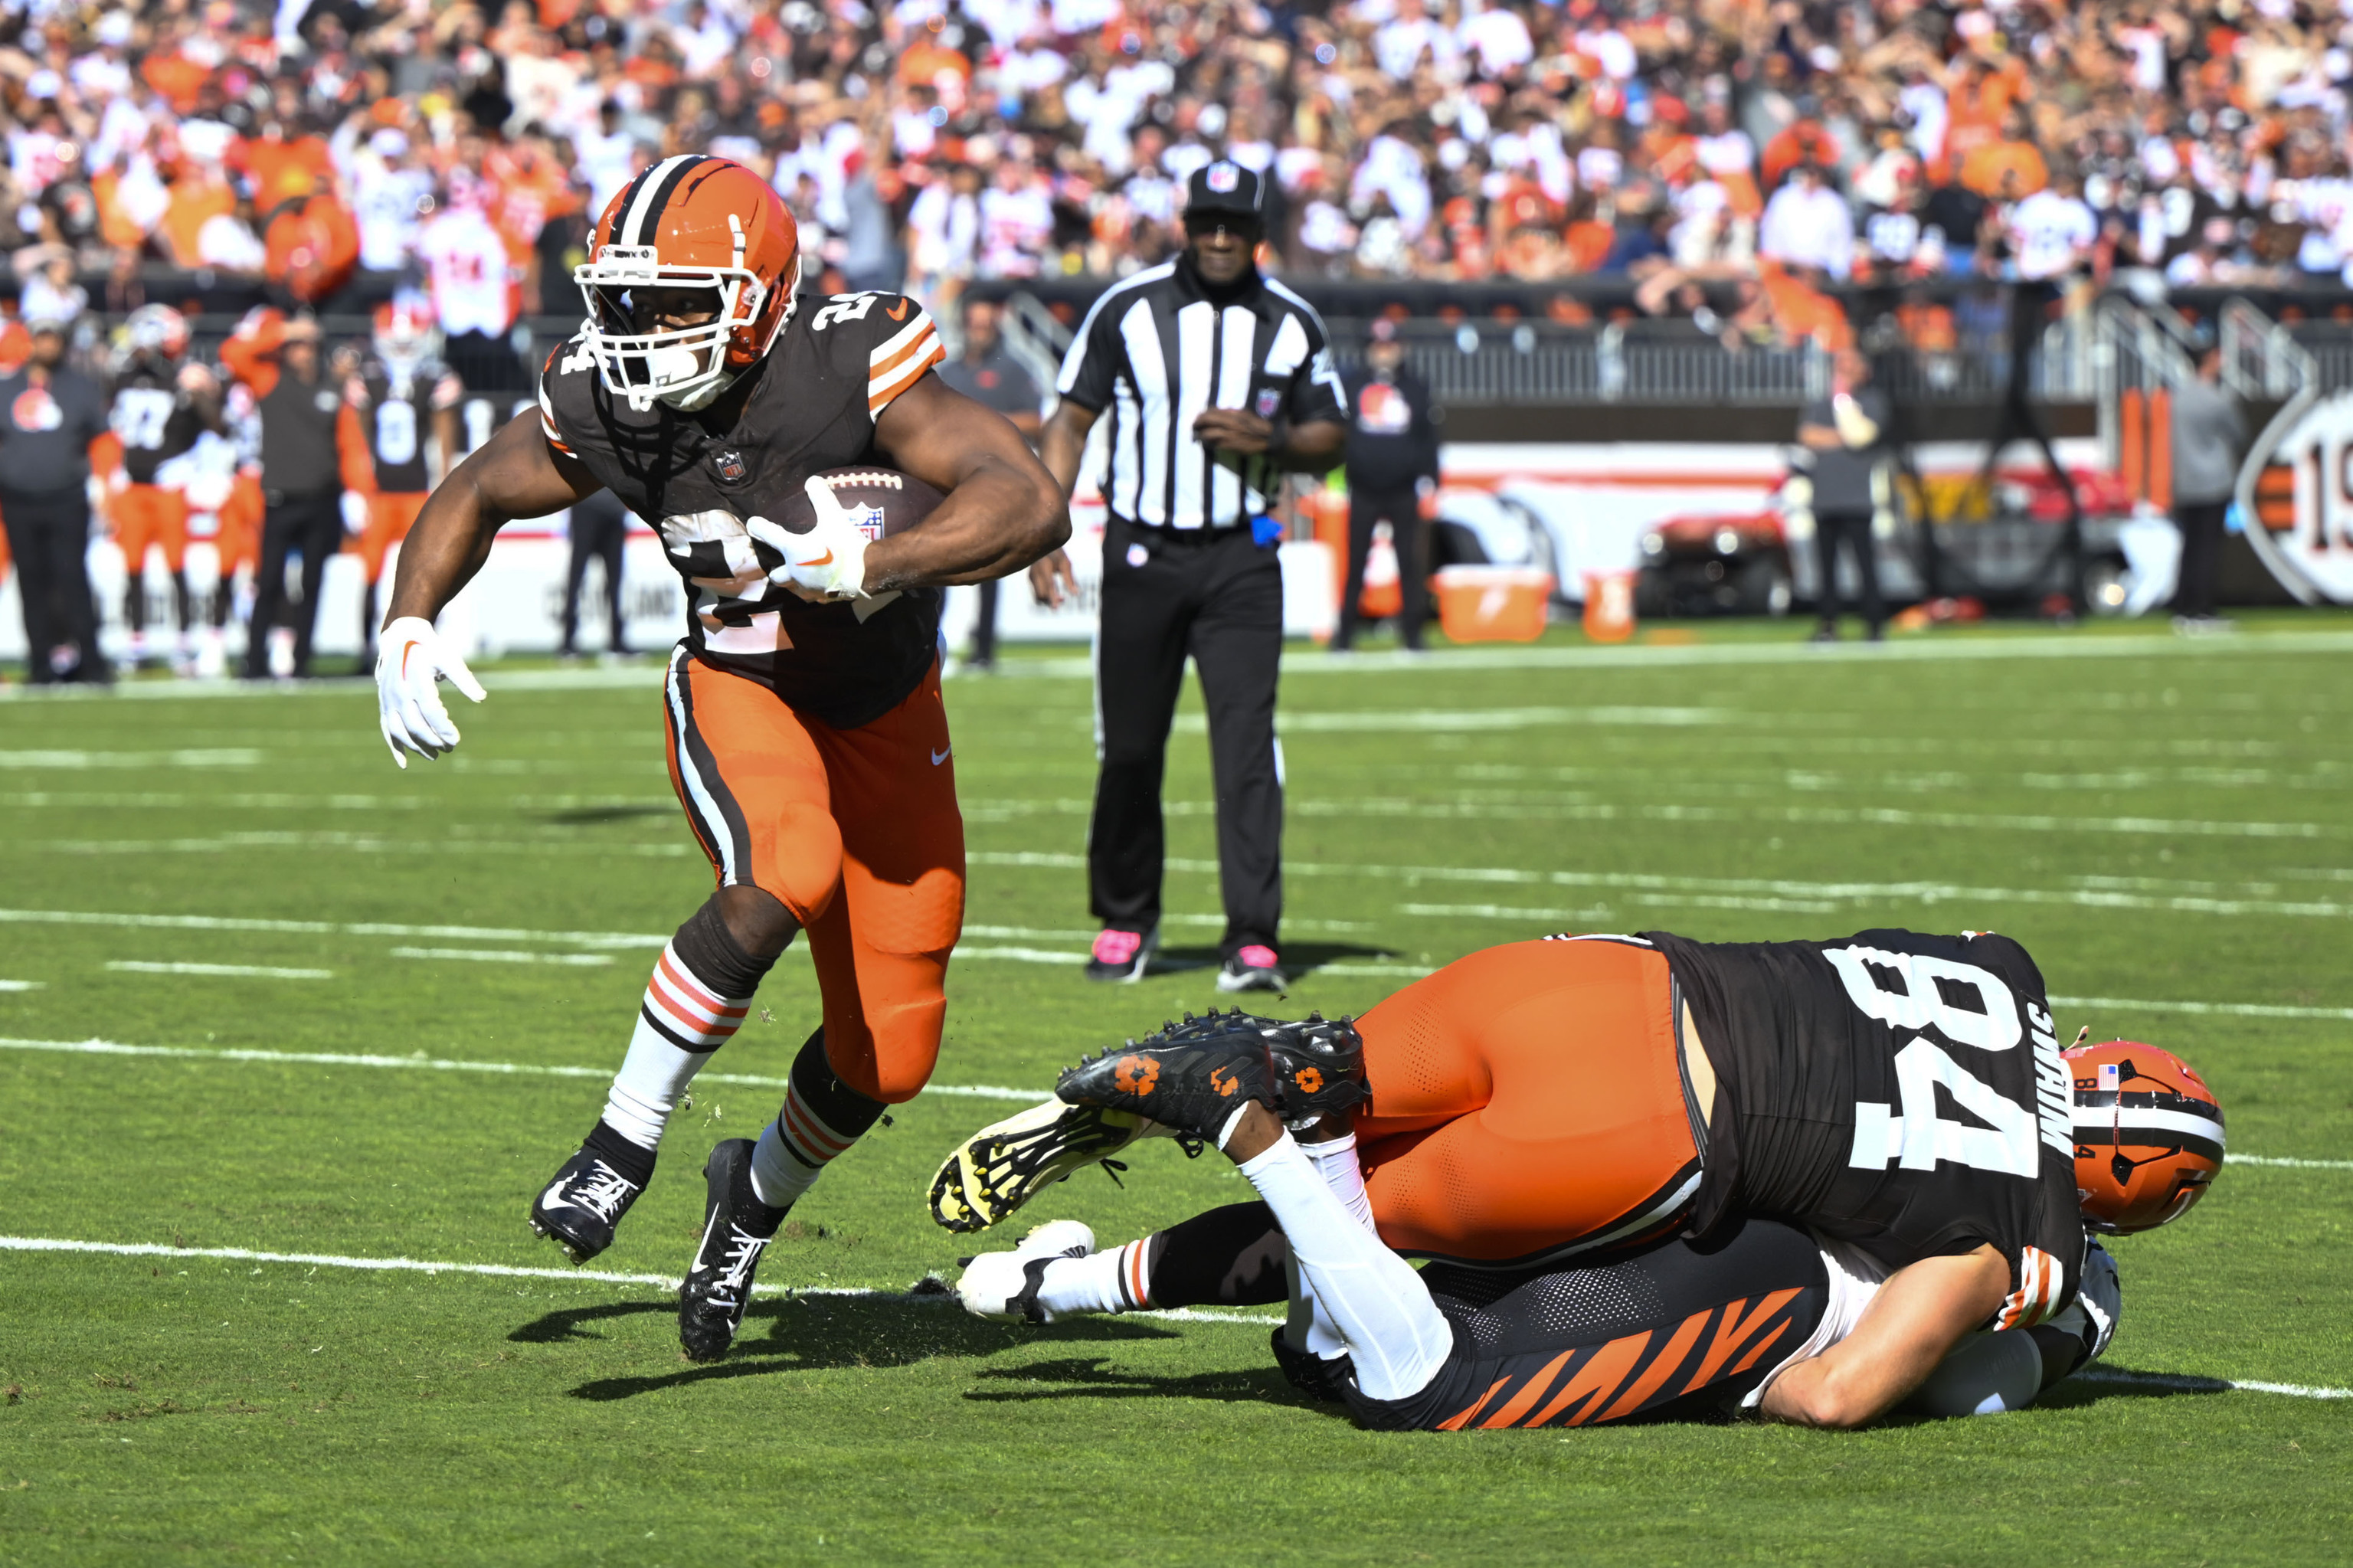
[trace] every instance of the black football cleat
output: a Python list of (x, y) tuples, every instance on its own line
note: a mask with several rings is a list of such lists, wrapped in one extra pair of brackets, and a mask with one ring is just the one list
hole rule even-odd
[(1288, 1125), (1300, 1129), (1328, 1115), (1352, 1110), (1369, 1097), (1363, 1069), (1363, 1043), (1350, 1018), (1326, 1022), (1318, 1012), (1304, 1021), (1287, 1024), (1261, 1021), (1261, 1032), (1267, 1044), (1271, 1082), (1281, 1098), (1277, 1108)]
[(1287, 1327), (1274, 1328), (1271, 1342), (1275, 1360), (1285, 1379), (1297, 1392), (1319, 1401), (1343, 1404), (1354, 1382), (1353, 1360), (1346, 1356), (1328, 1359), (1290, 1345)]
[(717, 1144), (706, 1165), (706, 1223), (697, 1255), (681, 1287), (680, 1340), (688, 1360), (699, 1362), (713, 1361), (727, 1354), (740, 1328), (748, 1304), (759, 1259), (787, 1212), (761, 1202), (750, 1182), (753, 1140), (737, 1139)]
[(565, 1162), (531, 1208), (530, 1222), (536, 1234), (557, 1241), (575, 1264), (586, 1264), (612, 1245), (618, 1224), (643, 1190), (602, 1159), (584, 1147)]
[(1215, 1143), (1234, 1109), (1250, 1100), (1279, 1109), (1280, 1102), (1270, 1068), (1264, 1021), (1243, 1013), (1221, 1015), (1213, 1011), (1207, 1018), (1164, 1025), (1162, 1031), (1087, 1060), (1064, 1072), (1058, 1080), (1056, 1095), (1066, 1103), (1128, 1111), (1180, 1132)]

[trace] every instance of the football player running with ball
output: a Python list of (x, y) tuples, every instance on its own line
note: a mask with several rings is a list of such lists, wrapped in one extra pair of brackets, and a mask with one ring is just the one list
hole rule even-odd
[[(663, 1127), (693, 1075), (741, 1025), (761, 980), (797, 932), (807, 930), (824, 1015), (794, 1063), (783, 1110), (759, 1139), (721, 1142), (707, 1163), (707, 1225), (681, 1294), (681, 1339), (691, 1358), (723, 1355), (740, 1324), (760, 1254), (794, 1201), (892, 1104), (913, 1098), (931, 1075), (942, 1034), (944, 969), (961, 927), (965, 861), (936, 658), (940, 588), (1004, 577), (1061, 545), (1069, 527), (1060, 491), (1012, 426), (931, 375), (944, 350), (924, 310), (899, 294), (849, 294), (797, 308), (800, 258), (795, 221), (766, 182), (731, 160), (686, 154), (645, 169), (607, 207), (575, 276), (588, 305), (583, 330), (550, 357), (537, 410), (509, 423), (433, 492), (404, 548), (376, 665), (383, 731), (397, 762), (438, 756), (459, 741), (435, 686), (444, 677), (478, 703), (485, 694), (431, 621), (480, 565), (505, 522), (553, 513), (604, 488), (658, 527), (691, 596), (688, 633), (670, 657), (664, 688), (667, 753), (674, 787), (718, 882), (715, 894), (681, 925), (656, 964), (602, 1117), (532, 1205), (531, 1223), (581, 1262), (599, 1254), (651, 1177)], [(872, 539), (818, 475), (853, 464), (894, 469), (946, 494), (921, 525)], [(814, 516), (805, 533), (778, 525), (797, 509)]]
[[(2200, 1195), (2222, 1160), (2221, 1113), (2198, 1075), (2157, 1048), (2120, 1042), (2061, 1053), (2035, 967), (2014, 941), (1882, 930), (1835, 942), (1704, 945), (1664, 934), (1520, 943), (1472, 955), (1390, 998), (1356, 1024), (1216, 1017), (1176, 1026), (1064, 1074), (1058, 1101), (986, 1130), (953, 1155), (934, 1191), (934, 1214), (955, 1229), (992, 1223), (1080, 1165), (1155, 1131), (1219, 1143), (1259, 1190), (1307, 1287), (1279, 1355), (1311, 1387), (1315, 1357), (1349, 1358), (1339, 1393), (1373, 1426), (1548, 1425), (1659, 1415), (1682, 1400), (1745, 1402), (1778, 1419), (1835, 1427), (1867, 1424), (1936, 1379), (1974, 1331), (2067, 1327), (2061, 1340), (2018, 1334), (1989, 1354), (2022, 1361), (1994, 1379), (2010, 1408), (2097, 1351), (2116, 1309), (2073, 1310), (2105, 1261), (2084, 1233), (2144, 1230), (2178, 1217)], [(1046, 1229), (1018, 1250), (978, 1258), (961, 1290), (976, 1311), (1029, 1317), (1244, 1299), (1233, 1281), (1266, 1252), (1264, 1217), (1223, 1210), (1108, 1254)], [(1583, 1294), (1617, 1307), (1565, 1314), (1558, 1303)], [(1631, 1251), (1631, 1279), (1599, 1280)], [(1417, 1277), (1399, 1253), (1442, 1260)]]

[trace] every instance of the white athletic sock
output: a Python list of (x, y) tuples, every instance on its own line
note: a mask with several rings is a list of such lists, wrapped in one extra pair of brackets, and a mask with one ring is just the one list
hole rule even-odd
[(1352, 1215), (1287, 1132), (1271, 1148), (1238, 1168), (1272, 1210), (1308, 1286), (1348, 1346), (1359, 1387), (1369, 1398), (1388, 1400), (1406, 1397), (1427, 1386), (1443, 1366), (1453, 1348), (1452, 1330), (1410, 1266), (1377, 1240)]
[(1057, 1258), (1043, 1270), (1039, 1302), (1051, 1317), (1125, 1312), (1149, 1306), (1146, 1273), (1149, 1237), (1080, 1258)]
[(667, 1123), (691, 1078), (743, 1023), (751, 998), (723, 998), (697, 978), (677, 954), (674, 943), (667, 944), (651, 974), (624, 1064), (612, 1083), (603, 1120), (617, 1133), (648, 1150), (657, 1149)]
[[(1327, 1360), (1345, 1355), (1349, 1349), (1336, 1324), (1306, 1283), (1293, 1257), (1286, 1265), (1291, 1298), (1285, 1334), (1292, 1346)], [(1353, 1132), (1338, 1139), (1300, 1145), (1339, 1202), (1372, 1234), (1377, 1234), (1356, 1153), (1356, 1140)]]
[(1353, 1132), (1338, 1139), (1301, 1145), (1302, 1150), (1315, 1166), (1326, 1185), (1368, 1233), (1377, 1233), (1357, 1153), (1357, 1139)]
[(765, 1128), (755, 1147), (751, 1168), (752, 1186), (762, 1202), (776, 1208), (788, 1207), (813, 1185), (827, 1165), (849, 1149), (862, 1133), (839, 1131), (812, 1107), (802, 1094), (800, 1075), (796, 1072), (778, 1118)]

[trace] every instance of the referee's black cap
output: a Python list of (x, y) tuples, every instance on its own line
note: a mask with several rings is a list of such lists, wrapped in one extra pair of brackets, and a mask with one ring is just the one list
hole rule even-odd
[(1263, 182), (1261, 175), (1231, 160), (1220, 159), (1196, 170), (1187, 181), (1187, 217), (1195, 214), (1229, 213), (1257, 221), (1262, 220)]

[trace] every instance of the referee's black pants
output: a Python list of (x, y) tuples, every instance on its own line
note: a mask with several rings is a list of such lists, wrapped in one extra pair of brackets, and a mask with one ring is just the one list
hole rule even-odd
[(1165, 846), (1161, 796), (1166, 745), (1188, 653), (1201, 675), (1212, 756), (1221, 885), (1227, 922), (1221, 950), (1226, 957), (1250, 944), (1275, 946), (1281, 912), (1282, 776), (1273, 722), (1282, 631), (1282, 584), (1276, 550), (1256, 546), (1248, 528), (1182, 532), (1140, 527), (1113, 517), (1107, 524), (1096, 662), (1099, 779), (1088, 843), (1092, 910), (1105, 926), (1143, 931), (1161, 918)]
[[(269, 677), (269, 633), (284, 619), (294, 628), (294, 675), (306, 678), (311, 673), (312, 641), (326, 562), (341, 550), (344, 535), (340, 506), (340, 491), (331, 490), (310, 494), (268, 492), (259, 565), (256, 577), (256, 599), (249, 626), (245, 672), (248, 680)], [(302, 556), (301, 596), (299, 606), (290, 606), (284, 582), (289, 554)]]
[[(27, 641), (27, 681), (32, 683), (110, 678), (98, 645), (96, 609), (87, 565), (90, 516), (87, 495), (79, 489), (50, 497), (6, 497), (0, 512), (18, 577), (19, 594)], [(74, 650), (74, 663), (61, 671), (52, 662), (57, 651), (69, 646)]]

